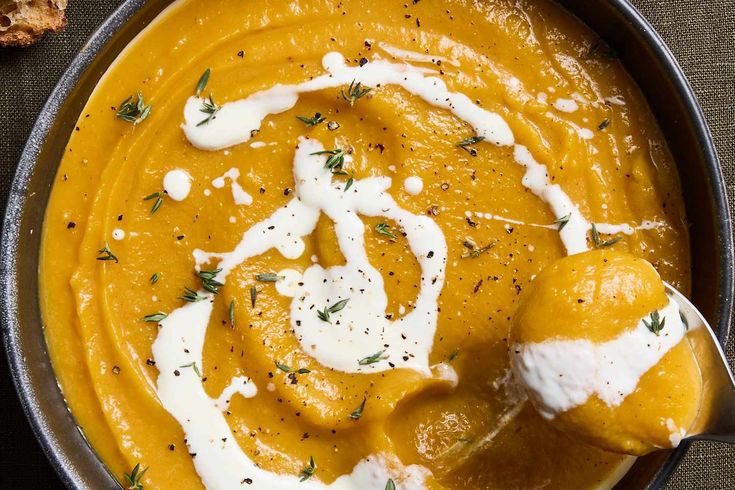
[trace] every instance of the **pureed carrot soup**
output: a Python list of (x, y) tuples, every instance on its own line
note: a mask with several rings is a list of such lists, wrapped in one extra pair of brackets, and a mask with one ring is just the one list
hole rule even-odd
[(181, 0), (168, 9), (133, 42), (106, 73), (83, 110), (58, 171), (47, 212), (42, 249), (41, 299), (50, 353), (68, 405), (92, 446), (121, 482), (159, 489), (218, 488), (608, 488), (627, 470), (633, 458), (602, 451), (557, 431), (536, 411), (512, 376), (508, 352), (511, 321), (519, 300), (536, 275), (555, 260), (599, 247), (629, 252), (652, 263), (663, 279), (686, 290), (689, 278), (687, 229), (673, 161), (643, 98), (612, 52), (572, 16), (551, 2), (389, 1)]

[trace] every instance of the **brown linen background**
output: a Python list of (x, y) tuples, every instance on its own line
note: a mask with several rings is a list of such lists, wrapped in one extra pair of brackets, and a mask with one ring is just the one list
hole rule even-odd
[[(735, 201), (735, 0), (632, 0), (668, 43), (689, 78), (702, 106), (714, 137), (722, 163), (730, 201)], [(120, 4), (122, 0), (71, 0), (68, 11), (69, 27), (61, 35), (44, 39), (39, 45), (25, 49), (0, 49), (0, 206), (4, 207), (15, 166), (30, 129), (48, 95), (71, 59), (96, 27)], [(53, 489), (61, 486), (32, 435), (18, 403), (9, 376), (4, 355), (0, 357), (0, 410), (2, 417), (0, 436), (0, 489)], [(735, 446), (707, 443), (696, 443), (692, 447), (666, 488), (670, 490), (735, 489)], [(735, 347), (731, 338), (727, 351), (730, 359), (735, 358)]]

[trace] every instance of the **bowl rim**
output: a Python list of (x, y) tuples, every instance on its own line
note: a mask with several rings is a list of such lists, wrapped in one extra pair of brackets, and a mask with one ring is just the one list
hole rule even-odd
[[(18, 275), (16, 259), (19, 249), (21, 222), (27, 199), (26, 190), (35, 169), (37, 160), (60, 109), (71, 94), (75, 85), (115, 34), (146, 4), (147, 0), (124, 0), (91, 35), (64, 72), (43, 107), (31, 131), (18, 163), (10, 189), (4, 217), (0, 250), (0, 325), (11, 376), (25, 415), (47, 458), (67, 488), (80, 488), (78, 468), (70, 467), (69, 462), (42, 412), (39, 397), (28, 376), (21, 339), (21, 329), (18, 314), (18, 297), (16, 287)], [(627, 0), (600, 0), (612, 5), (624, 19), (636, 28), (666, 72), (684, 106), (683, 115), (690, 119), (696, 139), (700, 146), (715, 205), (714, 211), (722, 252), (720, 259), (720, 303), (718, 311), (717, 336), (723, 346), (729, 335), (734, 282), (732, 228), (724, 178), (712, 137), (702, 111), (690, 85), (676, 59), (662, 39), (641, 13)], [(662, 486), (672, 474), (688, 449), (689, 443), (684, 443), (674, 450), (659, 469), (650, 484), (654, 489)], [(106, 470), (92, 447), (87, 444), (88, 449)]]

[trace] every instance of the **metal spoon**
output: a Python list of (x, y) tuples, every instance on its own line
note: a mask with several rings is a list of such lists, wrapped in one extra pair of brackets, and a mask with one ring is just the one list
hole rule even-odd
[(688, 432), (686, 440), (711, 440), (735, 443), (735, 381), (722, 348), (713, 331), (703, 316), (689, 300), (671, 285), (665, 284), (668, 294), (678, 303), (683, 320), (688, 328), (687, 338), (692, 346), (701, 372), (703, 384), (703, 395), (702, 408), (695, 422)]

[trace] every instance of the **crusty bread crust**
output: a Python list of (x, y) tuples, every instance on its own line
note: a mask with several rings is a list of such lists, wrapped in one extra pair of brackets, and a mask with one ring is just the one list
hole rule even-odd
[(58, 32), (66, 26), (67, 22), (64, 12), (68, 0), (0, 0), (0, 47), (19, 46), (27, 46), (33, 44), (46, 32)]

